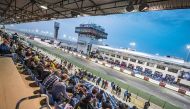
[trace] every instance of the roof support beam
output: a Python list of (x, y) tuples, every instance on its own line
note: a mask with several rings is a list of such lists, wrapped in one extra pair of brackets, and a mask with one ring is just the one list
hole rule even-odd
[(93, 0), (88, 0), (97, 8), (104, 14), (105, 14), (104, 10), (103, 10), (98, 6), (97, 5)]

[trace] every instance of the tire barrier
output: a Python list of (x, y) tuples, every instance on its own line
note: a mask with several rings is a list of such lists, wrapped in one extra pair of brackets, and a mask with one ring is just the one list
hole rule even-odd
[(145, 76), (144, 79), (145, 81), (149, 81), (149, 78)]
[(110, 68), (112, 68), (113, 70), (114, 66), (112, 64)]
[(164, 87), (166, 86), (166, 83), (162, 82), (161, 83), (160, 81), (159, 86)]
[(179, 88), (178, 91), (178, 93), (185, 94), (186, 94), (186, 90), (181, 88)]
[(135, 76), (135, 74), (133, 73), (131, 73), (131, 76)]
[(123, 72), (124, 71), (123, 68), (120, 68), (120, 72)]

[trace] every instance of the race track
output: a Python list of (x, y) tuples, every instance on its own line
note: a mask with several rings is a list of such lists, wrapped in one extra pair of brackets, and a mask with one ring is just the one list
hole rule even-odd
[(182, 95), (174, 91), (164, 88), (158, 86), (150, 83), (146, 81), (139, 79), (135, 77), (133, 77), (127, 74), (122, 73), (112, 69), (96, 63), (74, 56), (70, 54), (64, 53), (62, 53), (62, 56), (69, 59), (77, 62), (92, 69), (94, 69), (99, 72), (101, 72), (108, 75), (112, 76), (124, 82), (125, 82), (130, 85), (140, 89), (151, 94), (156, 96), (162, 99), (167, 101), (168, 102), (177, 106), (179, 106), (183, 108), (184, 109), (189, 109), (190, 105), (190, 97), (186, 96), (187, 95)]

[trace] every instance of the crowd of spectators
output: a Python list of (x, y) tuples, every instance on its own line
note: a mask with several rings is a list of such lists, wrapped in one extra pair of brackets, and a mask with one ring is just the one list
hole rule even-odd
[(189, 81), (190, 81), (190, 72), (181, 71), (179, 77), (180, 78), (185, 79)]
[[(44, 55), (40, 52), (35, 50), (29, 46), (25, 45), (18, 41), (18, 36), (19, 35), (15, 34), (11, 36), (13, 37), (3, 37), (4, 41), (0, 46), (0, 53), (5, 55), (8, 54), (15, 53), (14, 60), (24, 65), (25, 66), (24, 68), (28, 71), (30, 70), (38, 80), (39, 84), (46, 90), (45, 93), (48, 93), (52, 95), (52, 98), (54, 102), (53, 104), (58, 104), (56, 105), (63, 104), (61, 106), (65, 109), (100, 109), (98, 108), (107, 109), (137, 109), (136, 105), (132, 107), (131, 108), (127, 105), (118, 100), (113, 96), (110, 95), (106, 93), (101, 89), (96, 86), (91, 85), (84, 79), (94, 82), (98, 85), (102, 85), (100, 86), (104, 89), (107, 89), (109, 84), (107, 80), (104, 80), (100, 77), (94, 76), (93, 74), (89, 73), (85, 70), (79, 69), (78, 71), (76, 68), (74, 73), (71, 73), (73, 69), (74, 69), (72, 64), (66, 61), (62, 61), (61, 63), (57, 63), (56, 60), (52, 60), (47, 56)], [(121, 87), (113, 83), (112, 85), (113, 92), (118, 96), (122, 95), (121, 94)], [(129, 100), (130, 102), (130, 93), (127, 94), (127, 100), (125, 101)], [(2, 46), (7, 46), (3, 48)], [(45, 92), (40, 92), (43, 93)]]

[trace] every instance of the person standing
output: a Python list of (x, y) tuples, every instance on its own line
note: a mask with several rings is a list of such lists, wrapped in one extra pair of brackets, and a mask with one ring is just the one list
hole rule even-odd
[(146, 102), (145, 103), (143, 109), (148, 109), (150, 106), (150, 102), (148, 101)]
[(99, 77), (96, 82), (96, 85), (99, 85), (101, 80), (101, 77)]
[(120, 97), (121, 93), (121, 87), (119, 87), (118, 90), (118, 97)]
[(106, 79), (105, 82), (104, 89), (107, 89), (108, 85), (108, 81)]
[(101, 87), (104, 88), (105, 82), (105, 80), (102, 80), (102, 84)]
[(128, 94), (128, 90), (125, 90), (124, 95), (123, 101), (124, 100), (125, 102)]
[(131, 93), (128, 93), (127, 96), (126, 103), (129, 99), (129, 102), (131, 102)]

